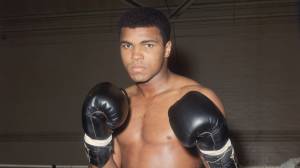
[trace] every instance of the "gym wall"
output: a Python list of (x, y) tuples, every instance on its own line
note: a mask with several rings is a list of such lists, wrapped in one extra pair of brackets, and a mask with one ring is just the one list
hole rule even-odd
[[(29, 0), (20, 2), (4, 0), (0, 3), (0, 105), (1, 109), (0, 126), (0, 163), (45, 164), (87, 164), (82, 144), (81, 111), (82, 102), (88, 90), (98, 82), (110, 81), (124, 87), (132, 84), (121, 63), (119, 51), (117, 23), (119, 15), (131, 7), (123, 1), (97, 1), (63, 0), (47, 1)], [(224, 104), (232, 136), (236, 146), (239, 159), (242, 165), (277, 165), (292, 157), (300, 157), (300, 108), (298, 104), (300, 99), (299, 56), (300, 39), (299, 10), (298, 1), (257, 1), (215, 1), (203, 0), (205, 1), (195, 1), (177, 17), (172, 19), (174, 48), (172, 58), (172, 70), (189, 77), (214, 90)], [(169, 11), (164, 1), (140, 1), (149, 6), (156, 7), (166, 14), (175, 9), (181, 0), (169, 2)]]

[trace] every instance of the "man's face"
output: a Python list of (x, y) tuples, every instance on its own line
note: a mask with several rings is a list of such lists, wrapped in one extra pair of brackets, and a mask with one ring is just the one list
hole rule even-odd
[(171, 44), (170, 40), (166, 45), (163, 44), (163, 40), (160, 33), (159, 29), (153, 26), (154, 27), (146, 27), (128, 28), (126, 27), (121, 29), (120, 42), (120, 50), (123, 63), (129, 75), (133, 81), (138, 82), (146, 82), (150, 80), (160, 72), (161, 72), (164, 62), (165, 64), (170, 53), (171, 48)]

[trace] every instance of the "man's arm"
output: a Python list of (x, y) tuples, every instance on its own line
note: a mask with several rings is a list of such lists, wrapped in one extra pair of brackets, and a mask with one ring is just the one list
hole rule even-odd
[[(210, 99), (217, 107), (224, 116), (225, 116), (225, 113), (224, 106), (221, 100), (220, 99), (211, 89), (207, 88), (202, 88), (198, 90), (200, 92)], [(208, 168), (209, 168), (209, 166), (205, 159), (205, 157), (204, 159), (201, 155), (201, 160), (202, 160), (205, 167)]]
[[(120, 146), (118, 141), (117, 138), (114, 138), (113, 141), (113, 148), (112, 155), (104, 166), (103, 168), (121, 168), (121, 159)], [(97, 166), (91, 165), (90, 164), (89, 168), (98, 168)]]
[(84, 101), (82, 111), (82, 124), (84, 132), (84, 144), (86, 151), (87, 156), (90, 164), (95, 166), (89, 166), (98, 168), (107, 167), (112, 168), (117, 167), (112, 158), (114, 146), (118, 147), (118, 144), (114, 145), (113, 141), (113, 131), (119, 127), (123, 124), (127, 116), (129, 109), (128, 97), (124, 90), (118, 88), (110, 83), (101, 83), (92, 88), (89, 92)]
[(224, 115), (224, 111), (223, 106), (217, 96), (211, 91), (211, 90), (207, 89), (203, 91), (195, 90), (191, 91), (186, 94), (172, 106), (170, 107), (169, 112), (169, 116), (170, 124), (175, 134), (184, 146), (189, 147), (197, 147), (207, 167), (216, 168), (216, 167), (233, 168), (238, 167), (236, 158), (235, 157), (234, 149), (231, 142), (228, 129)]
[(114, 138), (114, 147), (112, 157), (112, 159), (117, 168), (121, 168), (121, 152), (119, 142), (118, 143), (118, 138)]
[[(115, 163), (112, 158), (111, 156), (110, 158), (104, 166), (103, 168), (119, 168)], [(97, 166), (93, 165), (89, 165), (89, 168), (99, 168)]]

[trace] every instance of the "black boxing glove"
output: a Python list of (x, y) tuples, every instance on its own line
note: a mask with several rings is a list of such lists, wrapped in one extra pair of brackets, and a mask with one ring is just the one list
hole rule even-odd
[(173, 105), (170, 107), (168, 115), (170, 124), (174, 132), (177, 137), (185, 147), (197, 147), (200, 153), (205, 160), (211, 168), (234, 168), (238, 167), (233, 147), (229, 138), (228, 128), (224, 117), (218, 108), (207, 97), (200, 93), (195, 91), (191, 91), (185, 95)]
[(112, 136), (113, 130), (119, 127), (123, 124), (127, 117), (129, 109), (129, 104), (127, 95), (125, 91), (107, 82), (98, 84), (90, 90), (84, 101), (82, 109), (82, 123), (83, 129), (85, 133), (84, 138), (84, 144), (89, 163), (98, 167), (103, 167), (111, 156), (112, 146)]

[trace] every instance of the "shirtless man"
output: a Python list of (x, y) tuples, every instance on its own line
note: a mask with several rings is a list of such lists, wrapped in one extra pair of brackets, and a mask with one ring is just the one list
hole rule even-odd
[[(188, 78), (175, 74), (168, 69), (167, 64), (172, 46), (170, 39), (170, 26), (167, 18), (159, 11), (149, 8), (136, 8), (124, 14), (120, 20), (120, 50), (123, 63), (130, 77), (135, 84), (124, 91), (109, 83), (101, 83), (94, 87), (89, 93), (83, 105), (83, 126), (85, 133), (85, 145), (91, 167), (122, 168), (199, 168), (203, 162), (206, 167), (237, 167), (233, 149), (228, 135), (228, 131), (224, 117), (224, 109), (222, 103), (213, 91)], [(200, 156), (191, 153), (186, 147), (198, 149)], [(114, 130), (118, 130), (118, 134), (113, 134)]]

